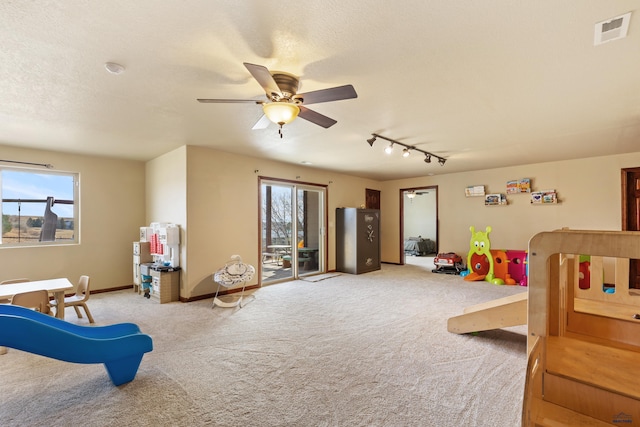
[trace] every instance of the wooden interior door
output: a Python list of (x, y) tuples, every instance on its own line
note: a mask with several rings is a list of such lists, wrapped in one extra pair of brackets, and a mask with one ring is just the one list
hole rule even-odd
[(380, 190), (366, 189), (366, 208), (369, 209), (380, 209)]
[[(622, 175), (621, 179), (622, 187), (622, 224), (623, 230), (632, 231), (640, 231), (640, 168), (630, 168), (626, 169), (622, 169)], [(636, 259), (630, 259), (629, 283), (629, 287), (632, 288), (640, 289), (640, 262)]]

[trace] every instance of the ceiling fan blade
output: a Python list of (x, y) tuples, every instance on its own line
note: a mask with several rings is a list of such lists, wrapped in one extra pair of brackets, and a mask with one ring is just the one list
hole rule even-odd
[(346, 85), (337, 87), (313, 91), (297, 95), (295, 98), (302, 97), (305, 105), (348, 99), (357, 98), (357, 93), (352, 85)]
[(255, 124), (252, 128), (253, 130), (264, 129), (268, 127), (271, 123), (271, 122), (264, 113), (261, 117)]
[(251, 100), (229, 99), (197, 99), (198, 102), (203, 103), (248, 103), (263, 104), (263, 101)]
[(314, 111), (304, 107), (305, 106), (299, 106), (300, 110), (298, 117), (300, 117), (313, 123), (323, 127), (328, 128), (337, 123), (337, 121)]
[(282, 94), (280, 89), (273, 77), (271, 73), (266, 67), (259, 65), (247, 63), (244, 63), (245, 66), (252, 75), (264, 89), (265, 93), (269, 95), (273, 93), (277, 94), (281, 96)]

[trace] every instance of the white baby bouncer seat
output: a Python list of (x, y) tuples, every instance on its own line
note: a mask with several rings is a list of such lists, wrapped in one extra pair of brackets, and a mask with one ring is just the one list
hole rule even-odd
[[(256, 298), (252, 295), (245, 299), (244, 294), (247, 282), (251, 280), (255, 273), (255, 268), (248, 264), (243, 263), (240, 255), (233, 255), (229, 261), (221, 268), (214, 273), (213, 279), (218, 285), (215, 296), (213, 301), (212, 308), (218, 307), (234, 307), (238, 306), (241, 308)], [(235, 301), (229, 302), (222, 301), (218, 296), (221, 286), (228, 288), (242, 283), (242, 291), (239, 299)]]

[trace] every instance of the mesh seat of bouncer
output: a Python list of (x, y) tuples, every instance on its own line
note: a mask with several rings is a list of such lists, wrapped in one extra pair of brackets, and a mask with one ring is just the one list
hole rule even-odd
[[(241, 308), (246, 304), (256, 298), (252, 295), (245, 302), (244, 293), (247, 282), (251, 280), (255, 273), (255, 268), (248, 264), (243, 263), (240, 255), (233, 255), (229, 261), (221, 268), (214, 273), (213, 279), (218, 285), (213, 302), (212, 309), (217, 306), (224, 307), (234, 307), (238, 306)], [(225, 302), (218, 297), (221, 286), (227, 288), (239, 285), (242, 284), (241, 296), (236, 301)]]

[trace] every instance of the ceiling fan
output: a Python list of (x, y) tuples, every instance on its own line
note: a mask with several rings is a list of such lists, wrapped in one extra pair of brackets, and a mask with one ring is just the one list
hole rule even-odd
[(282, 125), (290, 123), (298, 116), (313, 123), (326, 128), (334, 125), (337, 121), (307, 108), (304, 105), (348, 99), (357, 98), (357, 94), (352, 85), (347, 85), (298, 94), (299, 78), (294, 75), (283, 72), (271, 72), (264, 66), (248, 63), (244, 63), (244, 65), (265, 91), (267, 101), (232, 99), (196, 99), (202, 103), (253, 103), (262, 105), (264, 114), (258, 122), (254, 125), (252, 129), (264, 129), (272, 122), (279, 125), (279, 134), (282, 139)]
[(415, 198), (418, 195), (429, 194), (429, 191), (418, 191), (410, 190), (406, 192), (406, 196), (410, 199), (411, 199)]

